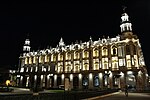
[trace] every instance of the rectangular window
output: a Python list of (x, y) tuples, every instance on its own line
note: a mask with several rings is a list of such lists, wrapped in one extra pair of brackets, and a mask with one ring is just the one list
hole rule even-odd
[(134, 55), (135, 67), (138, 67), (138, 60), (137, 55)]
[(119, 66), (125, 66), (125, 59), (119, 59)]
[(122, 51), (122, 49), (120, 45), (118, 48), (118, 56), (121, 57), (123, 56)]
[(108, 58), (102, 58), (102, 66), (103, 64), (102, 68), (104, 69), (108, 69)]
[(94, 66), (93, 70), (99, 70), (99, 59), (93, 59), (93, 62)]
[(83, 60), (83, 70), (89, 70), (89, 60)]
[(118, 57), (112, 57), (112, 69), (115, 69), (113, 70), (118, 69)]
[(20, 72), (24, 72), (24, 68), (22, 68), (21, 67)]
[(130, 55), (126, 55), (127, 67), (131, 67), (131, 59)]

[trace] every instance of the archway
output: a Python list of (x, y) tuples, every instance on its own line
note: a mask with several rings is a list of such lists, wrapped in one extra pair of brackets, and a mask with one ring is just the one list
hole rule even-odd
[(84, 89), (88, 89), (89, 81), (89, 80), (87, 76), (84, 76), (82, 80), (82, 84)]
[(50, 76), (49, 81), (49, 86), (51, 89), (54, 85), (54, 77), (52, 76)]
[(79, 84), (79, 79), (76, 75), (74, 78), (73, 76), (73, 88), (76, 89), (78, 88)]
[(61, 86), (61, 80), (62, 82), (61, 77), (57, 77), (57, 84), (58, 88), (60, 84)]

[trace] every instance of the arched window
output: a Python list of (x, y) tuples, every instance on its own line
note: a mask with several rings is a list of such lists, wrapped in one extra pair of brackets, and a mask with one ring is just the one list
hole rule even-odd
[(71, 60), (71, 54), (72, 53), (68, 52), (66, 54), (66, 60)]
[(94, 63), (93, 70), (99, 70), (99, 59), (93, 59), (93, 63), (94, 61), (93, 65)]
[(27, 56), (25, 59), (25, 64), (28, 64), (29, 60), (29, 58)]
[(32, 57), (30, 57), (29, 60), (29, 64), (32, 64)]
[(63, 61), (63, 54), (58, 54), (58, 59), (59, 61)]
[(49, 62), (49, 56), (47, 55), (45, 55), (45, 62)]
[(77, 50), (75, 53), (74, 51), (74, 59), (79, 59), (80, 58), (80, 54)]
[(89, 53), (88, 50), (84, 50), (83, 53), (83, 58), (88, 58), (89, 57)]
[(108, 54), (108, 49), (105, 47), (103, 47), (102, 52), (102, 56), (107, 56)]
[(117, 47), (116, 46), (112, 46), (111, 51), (112, 56), (113, 55), (117, 55)]
[(33, 59), (33, 63), (36, 64), (37, 62), (37, 56), (34, 56)]
[(43, 59), (44, 60), (42, 55), (40, 55), (39, 59), (39, 63), (43, 63)]
[(86, 87), (87, 85), (88, 87), (89, 82), (88, 81), (88, 77), (84, 76), (82, 81), (82, 85)]
[(83, 60), (83, 70), (89, 70), (89, 60)]
[(93, 49), (93, 57), (98, 57), (99, 55), (99, 53), (98, 48), (94, 48), (96, 49)]
[(100, 85), (99, 79), (97, 74), (96, 76), (95, 74), (94, 79), (93, 83), (94, 81), (94, 86), (97, 87)]

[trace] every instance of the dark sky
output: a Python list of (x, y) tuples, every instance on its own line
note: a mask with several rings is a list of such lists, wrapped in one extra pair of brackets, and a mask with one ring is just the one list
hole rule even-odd
[(146, 64), (149, 68), (150, 63), (149, 60), (150, 56), (149, 52), (150, 50), (149, 45), (149, 41), (150, 8), (150, 0), (105, 0), (102, 2), (97, 2), (93, 0), (92, 2), (83, 2), (85, 3), (78, 2), (70, 3), (70, 4), (62, 2), (53, 3), (45, 2), (33, 2), (35, 3), (27, 2), (10, 2), (6, 4), (0, 4), (0, 44), (1, 42), (0, 49), (0, 67), (4, 67), (11, 66), (11, 68), (16, 68), (15, 65), (18, 65), (18, 57), (22, 51), (22, 47), (26, 38), (28, 33), (30, 38), (32, 50), (43, 49), (49, 45), (55, 48), (61, 37), (63, 38), (65, 43), (68, 44), (75, 43), (76, 40), (88, 41), (90, 36), (91, 36), (93, 40), (98, 40), (99, 36), (101, 39), (103, 36), (108, 37), (106, 36), (114, 37), (120, 33), (120, 19), (122, 12), (122, 5), (128, 6), (126, 10), (129, 16), (132, 23), (133, 29), (133, 33), (138, 35), (141, 43), (145, 59)]

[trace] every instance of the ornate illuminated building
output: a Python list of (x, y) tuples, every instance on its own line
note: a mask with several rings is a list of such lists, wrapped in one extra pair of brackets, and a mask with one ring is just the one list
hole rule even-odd
[(89, 41), (82, 43), (77, 43), (69, 45), (66, 45), (61, 37), (59, 44), (56, 48), (49, 48), (44, 50), (30, 51), (30, 43), (29, 39), (26, 39), (23, 49), (24, 53), (20, 56), (18, 72), (15, 73), (16, 77), (16, 85), (20, 87), (29, 87), (29, 88), (38, 86), (38, 87), (47, 89), (50, 88), (58, 88), (64, 85), (66, 90), (69, 89), (77, 89), (81, 90), (85, 88), (92, 90), (98, 89), (119, 88), (123, 89), (126, 83), (129, 87), (133, 87), (137, 90), (144, 90), (147, 86), (148, 76), (140, 43), (137, 35), (133, 34), (132, 29), (132, 25), (130, 21), (129, 22), (129, 17), (127, 13), (123, 13), (121, 17), (121, 24), (120, 26), (121, 30), (121, 34), (113, 38), (103, 38), (96, 41), (93, 41), (91, 37), (90, 37)]

